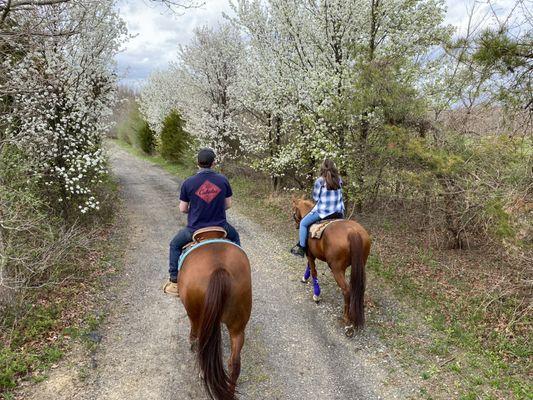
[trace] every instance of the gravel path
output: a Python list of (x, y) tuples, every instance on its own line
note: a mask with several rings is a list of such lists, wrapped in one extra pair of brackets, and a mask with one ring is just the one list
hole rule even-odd
[[(27, 390), (23, 398), (44, 400), (75, 399), (158, 399), (206, 399), (188, 344), (189, 323), (180, 301), (163, 294), (160, 288), (166, 278), (168, 241), (186, 221), (177, 211), (178, 179), (160, 169), (113, 146), (110, 153), (113, 170), (119, 179), (129, 224), (129, 241), (124, 268), (109, 317), (101, 328), (102, 341), (81, 380), (79, 368), (84, 362), (71, 355), (53, 372), (48, 380)], [(229, 219), (240, 232), (243, 246), (251, 261), (253, 273), (253, 307), (242, 357), (242, 370), (238, 387), (241, 399), (404, 399), (413, 395), (413, 386), (370, 328), (350, 339), (344, 337), (340, 320), (340, 290), (330, 282), (323, 287), (323, 301), (317, 306), (311, 299), (311, 288), (298, 283), (304, 264), (287, 253), (288, 244), (238, 212), (230, 209)]]

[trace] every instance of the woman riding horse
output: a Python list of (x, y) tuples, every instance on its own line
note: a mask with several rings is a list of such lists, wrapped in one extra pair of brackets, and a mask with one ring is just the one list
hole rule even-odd
[(335, 218), (343, 218), (345, 210), (342, 193), (342, 181), (333, 160), (325, 159), (322, 164), (320, 171), (320, 176), (315, 182), (312, 196), (316, 203), (310, 212), (302, 218), (299, 224), (299, 242), (291, 249), (291, 253), (303, 257), (306, 253), (308, 229), (314, 223), (322, 219)]
[[(362, 226), (353, 220), (345, 220), (335, 221), (328, 225), (319, 239), (307, 238), (307, 229), (314, 222), (318, 221), (322, 215), (329, 218), (335, 217), (334, 212), (344, 212), (344, 206), (342, 200), (341, 182), (334, 164), (329, 160), (325, 160), (321, 168), (321, 177), (317, 179), (313, 192), (313, 198), (316, 204), (308, 200), (293, 198), (293, 217), (300, 230), (300, 242), (290, 251), (297, 255), (306, 254), (308, 262), (307, 268), (301, 281), (306, 282), (311, 274), (314, 286), (314, 300), (318, 301), (320, 293), (315, 260), (318, 259), (326, 262), (330, 268), (335, 279), (342, 291), (344, 299), (344, 310), (343, 317), (345, 324), (345, 332), (349, 337), (354, 333), (354, 328), (363, 328), (364, 322), (365, 266), (370, 250), (370, 236)], [(346, 283), (345, 270), (351, 265), (350, 283)]]
[(291, 249), (291, 253), (297, 256), (304, 257), (306, 252), (307, 242), (307, 232), (310, 226), (321, 219), (340, 218), (344, 218), (344, 202), (342, 198), (342, 180), (337, 169), (334, 162), (326, 158), (320, 168), (320, 176), (315, 182), (313, 189), (313, 199), (316, 203), (313, 208), (300, 222), (300, 234), (298, 243)]

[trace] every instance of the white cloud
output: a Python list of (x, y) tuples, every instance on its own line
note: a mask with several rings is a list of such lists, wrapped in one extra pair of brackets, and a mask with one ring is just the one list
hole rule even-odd
[(207, 0), (205, 5), (201, 8), (187, 10), (182, 16), (168, 10), (165, 6), (146, 0), (120, 0), (118, 4), (119, 13), (126, 22), (129, 34), (133, 36), (123, 47), (122, 51), (117, 57), (118, 70), (124, 84), (136, 86), (146, 79), (152, 71), (166, 68), (172, 60), (176, 58), (178, 47), (186, 43), (191, 39), (194, 29), (203, 25), (214, 25), (217, 21), (222, 19), (222, 13), (231, 11), (228, 0)]

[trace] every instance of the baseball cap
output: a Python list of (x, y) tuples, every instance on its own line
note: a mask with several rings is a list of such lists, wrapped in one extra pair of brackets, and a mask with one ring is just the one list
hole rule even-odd
[(216, 157), (216, 155), (213, 149), (209, 148), (203, 148), (199, 150), (197, 160), (198, 158), (198, 164), (201, 166), (208, 166), (212, 165)]

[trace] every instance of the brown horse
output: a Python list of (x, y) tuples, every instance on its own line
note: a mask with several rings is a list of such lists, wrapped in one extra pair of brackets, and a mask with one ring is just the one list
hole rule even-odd
[[(364, 326), (365, 265), (370, 251), (371, 241), (368, 233), (361, 225), (352, 220), (344, 220), (334, 222), (327, 226), (320, 239), (308, 239), (307, 246), (307, 256), (308, 264), (307, 269), (301, 281), (306, 283), (310, 273), (313, 279), (314, 287), (314, 300), (319, 301), (320, 288), (318, 282), (315, 260), (318, 259), (326, 262), (330, 268), (335, 279), (342, 291), (344, 298), (344, 309), (343, 318), (346, 325), (345, 332), (348, 337), (354, 334), (354, 327), (358, 329)], [(314, 203), (308, 200), (293, 197), (292, 202), (293, 216), (298, 229), (301, 219), (314, 208)], [(345, 278), (345, 270), (351, 265), (352, 267), (349, 286)]]
[[(190, 252), (184, 260), (179, 273), (178, 286), (181, 300), (187, 312), (191, 326), (190, 335), (191, 349), (197, 349), (198, 360), (206, 390), (209, 396), (217, 400), (235, 400), (235, 386), (240, 373), (241, 362), (240, 355), (245, 337), (245, 329), (251, 313), (252, 299), (251, 274), (249, 261), (244, 251), (235, 245), (223, 242), (211, 242), (203, 245)], [(221, 323), (226, 324), (231, 341), (231, 354), (228, 367), (229, 374), (224, 370), (221, 329)]]

